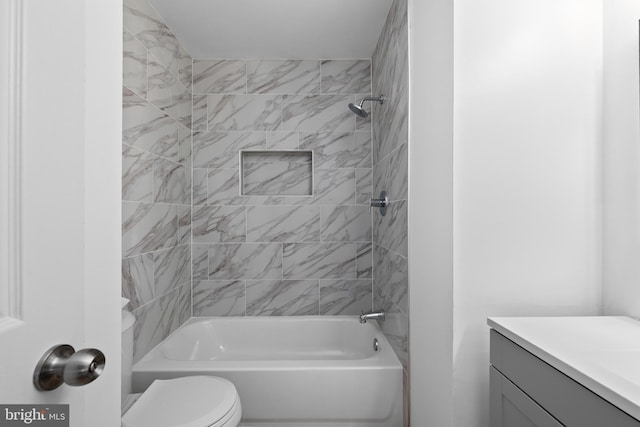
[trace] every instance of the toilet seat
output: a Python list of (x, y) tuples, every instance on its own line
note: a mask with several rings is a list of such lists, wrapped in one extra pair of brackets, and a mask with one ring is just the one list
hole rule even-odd
[(128, 410), (122, 418), (122, 427), (211, 427), (234, 426), (240, 421), (241, 407), (237, 391), (232, 383), (223, 378), (208, 376), (190, 376), (166, 380), (155, 380), (132, 407)]

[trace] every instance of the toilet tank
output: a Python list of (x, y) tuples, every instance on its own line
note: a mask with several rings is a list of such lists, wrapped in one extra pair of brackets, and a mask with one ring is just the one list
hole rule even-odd
[(123, 306), (121, 322), (122, 343), (121, 364), (122, 362), (121, 377), (121, 402), (125, 400), (132, 391), (132, 375), (133, 353), (134, 331), (134, 325), (136, 320), (132, 313), (131, 313), (125, 309), (128, 300), (123, 299)]

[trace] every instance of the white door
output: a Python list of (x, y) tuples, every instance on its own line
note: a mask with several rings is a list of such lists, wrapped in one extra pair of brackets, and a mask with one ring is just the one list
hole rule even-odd
[[(121, 24), (122, 1), (48, 0), (0, 0), (0, 404), (70, 404), (70, 425), (77, 427), (114, 427), (119, 425), (120, 331), (120, 246)], [(33, 384), (33, 373), (39, 359), (46, 350), (57, 344), (71, 344), (76, 350), (88, 347), (99, 348), (106, 356), (106, 369), (96, 381), (82, 387), (62, 386), (50, 392), (37, 391)]]

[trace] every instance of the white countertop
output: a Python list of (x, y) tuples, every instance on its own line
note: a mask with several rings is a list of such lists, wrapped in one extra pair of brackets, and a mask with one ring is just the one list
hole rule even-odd
[(487, 322), (489, 326), (568, 376), (634, 417), (640, 420), (640, 322), (632, 318), (600, 316), (598, 317), (490, 317)]

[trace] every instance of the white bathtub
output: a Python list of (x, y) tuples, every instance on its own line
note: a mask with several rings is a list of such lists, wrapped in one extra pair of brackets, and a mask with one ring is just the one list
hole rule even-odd
[[(402, 427), (402, 366), (374, 320), (361, 325), (355, 316), (306, 316), (305, 317), (193, 318), (167, 338), (133, 367), (133, 392), (143, 392), (154, 379), (164, 379), (190, 375), (208, 374), (226, 378), (234, 383), (239, 393), (243, 410), (243, 426), (263, 426)], [(374, 351), (374, 340), (378, 341), (379, 351)]]

